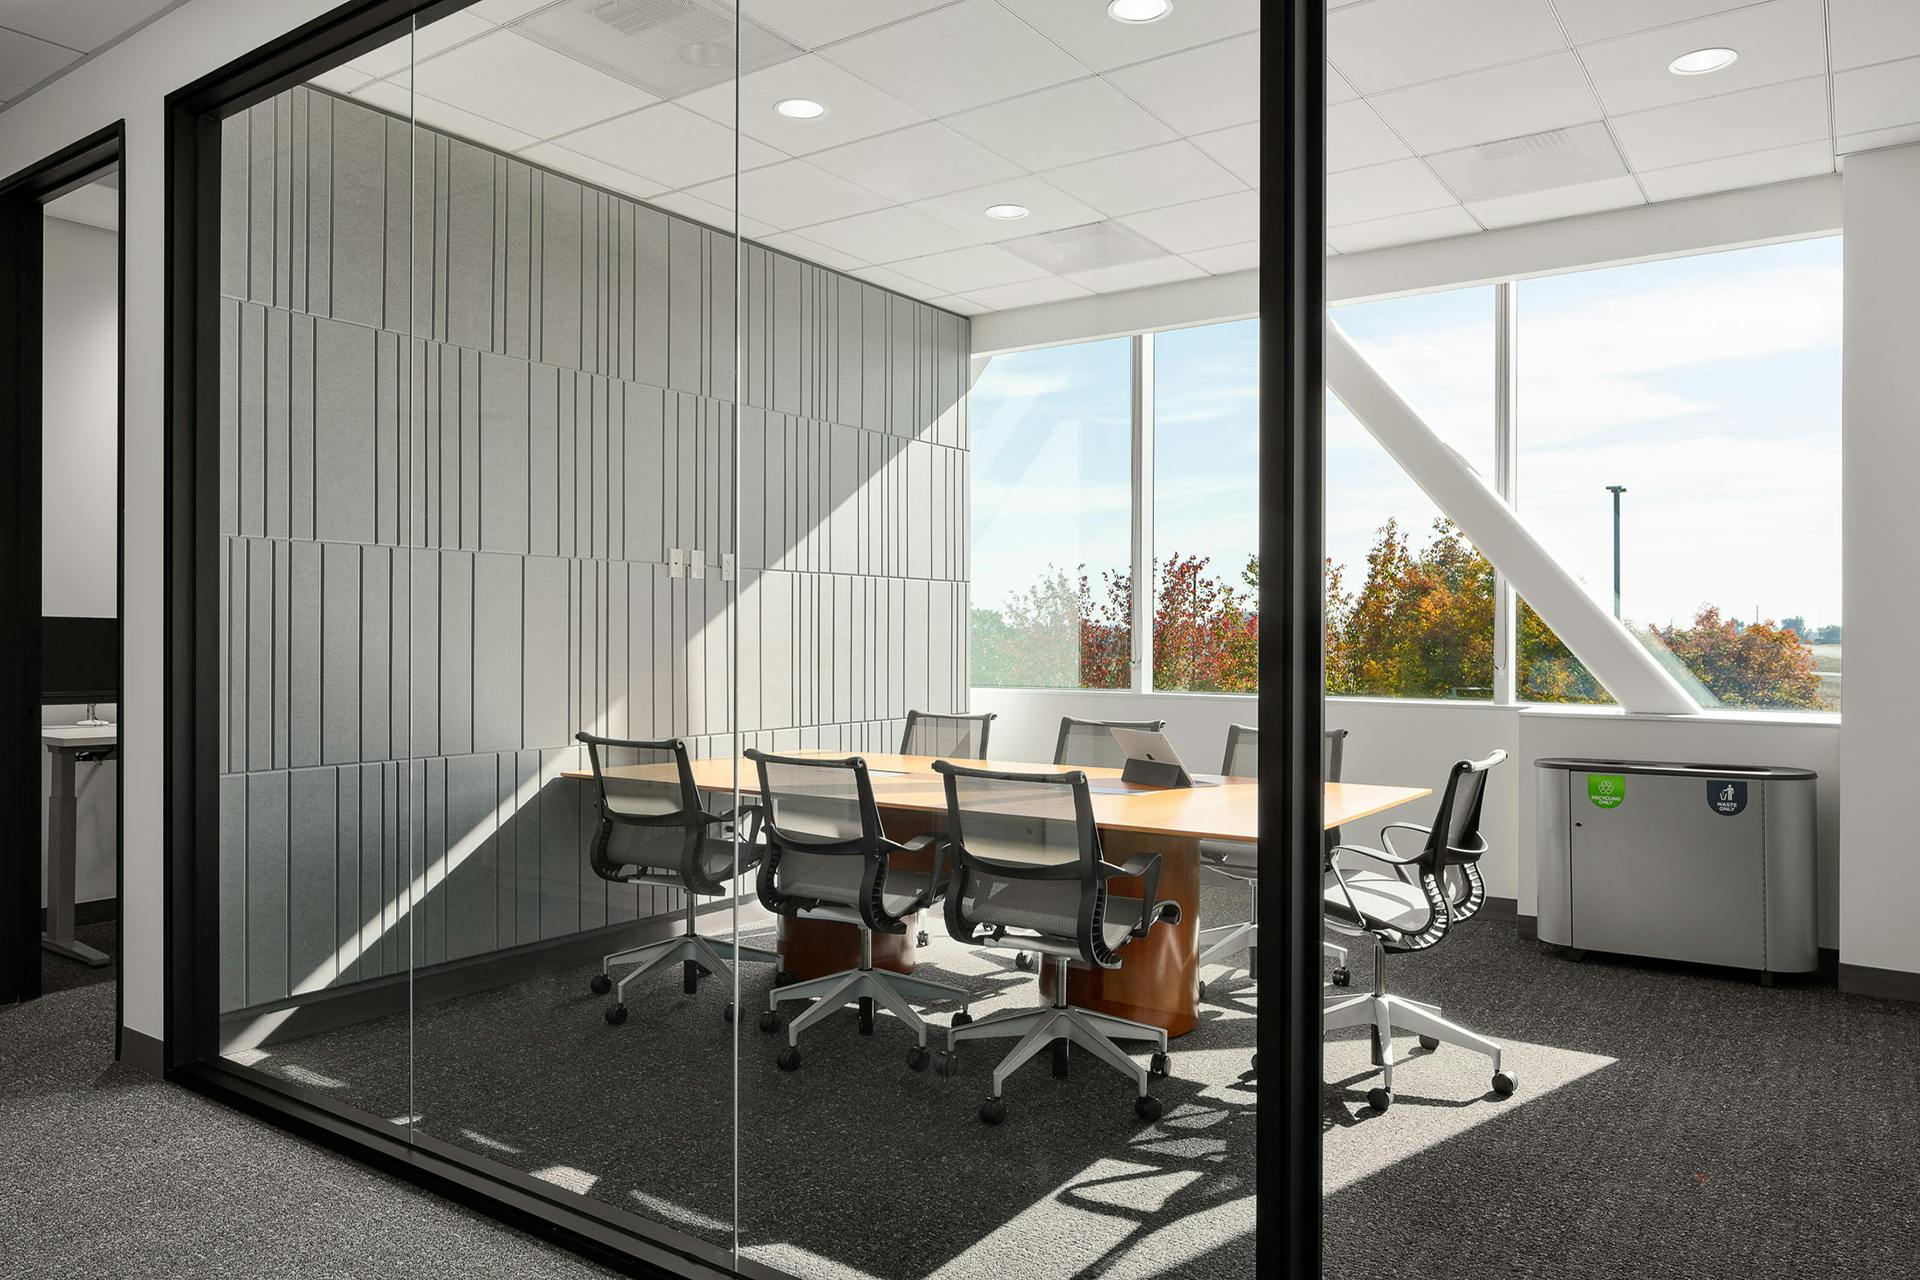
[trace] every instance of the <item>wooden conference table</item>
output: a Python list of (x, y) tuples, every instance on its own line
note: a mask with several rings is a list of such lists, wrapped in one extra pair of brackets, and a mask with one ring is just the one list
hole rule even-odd
[[(1219, 784), (1176, 789), (1138, 787), (1121, 782), (1119, 769), (1004, 761), (957, 761), (961, 764), (1003, 771), (1064, 772), (1078, 767), (1088, 775), (1104, 856), (1115, 864), (1142, 852), (1162, 855), (1158, 895), (1178, 903), (1183, 917), (1177, 926), (1156, 926), (1148, 937), (1125, 946), (1120, 970), (1069, 970), (1069, 996), (1077, 1005), (1164, 1027), (1171, 1035), (1182, 1035), (1197, 1025), (1200, 840), (1256, 841), (1258, 784), (1256, 780), (1196, 774), (1201, 781)], [(933, 830), (946, 810), (944, 780), (932, 770), (933, 757), (859, 752), (869, 767), (875, 798), (892, 838), (900, 841)], [(785, 968), (802, 979), (854, 965), (858, 936), (849, 925), (781, 917), (779, 948)], [(1430, 795), (1431, 789), (1355, 783), (1327, 784), (1324, 821), (1330, 829)], [(694, 780), (701, 791), (732, 792), (736, 775), (742, 794), (758, 793), (758, 773), (752, 761), (722, 757), (693, 761)], [(876, 935), (875, 964), (908, 972), (914, 964), (913, 927), (904, 935)], [(659, 766), (610, 766), (608, 778), (656, 776)], [(1111, 882), (1115, 895), (1138, 896), (1139, 881), (1122, 878)], [(783, 754), (844, 758), (849, 752), (797, 751)], [(1042, 991), (1051, 992), (1051, 973), (1042, 972)], [(591, 780), (591, 771), (575, 770), (565, 776)]]

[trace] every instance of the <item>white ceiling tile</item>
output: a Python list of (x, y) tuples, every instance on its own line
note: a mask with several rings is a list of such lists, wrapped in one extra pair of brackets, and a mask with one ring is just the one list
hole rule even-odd
[(985, 313), (989, 308), (964, 295), (950, 294), (927, 299), (931, 305), (963, 315), (973, 316)]
[(672, 103), (661, 103), (569, 133), (557, 139), (564, 147), (652, 180), (664, 188), (684, 188), (733, 174), (737, 140), (742, 167), (756, 167), (781, 160), (780, 153), (748, 138), (736, 138), (734, 131)]
[(1680, 199), (1718, 191), (1738, 189), (1828, 173), (1833, 169), (1832, 148), (1823, 140), (1714, 160), (1642, 172), (1639, 177), (1650, 198), (1658, 201)]
[(1000, 0), (1008, 8), (1090, 68), (1103, 71), (1261, 28), (1260, 0), (1199, 0), (1193, 3), (1176, 3), (1165, 17), (1147, 24), (1116, 23), (1106, 12), (1106, 0)]
[(813, 225), (806, 230), (806, 238), (858, 260), (860, 264), (883, 263), (940, 252), (976, 242), (952, 227), (907, 208), (895, 206)]
[(1329, 245), (1341, 253), (1352, 253), (1418, 241), (1470, 234), (1481, 229), (1475, 220), (1462, 209), (1455, 207), (1427, 210), (1329, 228), (1327, 238)]
[(1547, 190), (1468, 203), (1465, 209), (1487, 228), (1498, 228), (1623, 208), (1647, 203), (1633, 176), (1620, 176)]
[(1359, 95), (1339, 72), (1329, 64), (1326, 71), (1327, 89), (1327, 103), (1332, 104), (1353, 99)]
[(1555, 0), (1555, 6), (1572, 41), (1577, 45), (1686, 20), (1739, 7), (1754, 0)]
[(1255, 32), (1165, 56), (1155, 60), (1108, 73), (1106, 79), (1181, 133), (1190, 135), (1255, 120), (1260, 118), (1260, 34)]
[(1335, 10), (1327, 19), (1329, 58), (1356, 90), (1365, 95), (1566, 48), (1566, 40), (1547, 0), (1378, 0)]
[(75, 60), (82, 55), (62, 46), (11, 31), (0, 30), (0, 99), (11, 99)]
[(912, 201), (1019, 175), (1021, 168), (935, 121), (819, 152), (809, 157), (814, 164), (843, 178), (899, 201)]
[(1427, 154), (1601, 119), (1603, 115), (1572, 52), (1561, 52), (1381, 94), (1367, 100), (1415, 153)]
[(981, 289), (1040, 277), (1046, 274), (1042, 269), (997, 246), (979, 245), (893, 263), (893, 268), (911, 279), (919, 280), (946, 293), (974, 293)]
[(1213, 132), (1196, 135), (1190, 141), (1249, 186), (1258, 186), (1260, 178), (1260, 124), (1256, 121)]
[(1231, 173), (1188, 142), (1180, 141), (1048, 171), (1046, 180), (1108, 215), (1116, 216), (1164, 205), (1169, 191), (1195, 198), (1222, 194), (1241, 189), (1243, 184)]
[(1613, 129), (1630, 162), (1637, 171), (1669, 167), (1828, 137), (1826, 78), (1811, 78), (1615, 117)]
[(1190, 262), (1211, 274), (1218, 275), (1258, 269), (1260, 258), (1260, 247), (1257, 241), (1191, 252), (1184, 255)]
[[(738, 181), (740, 207), (745, 215), (772, 224), (785, 231), (876, 209), (888, 203), (883, 198), (823, 171), (806, 161), (790, 160), (739, 174)], [(735, 180), (730, 177), (689, 189), (689, 194), (723, 207), (732, 207)]]
[(1326, 123), (1326, 166), (1329, 173), (1410, 157), (1412, 153), (1383, 121), (1366, 100), (1354, 100), (1328, 107)]
[(780, 232), (760, 238), (759, 242), (767, 247), (813, 263), (839, 271), (848, 271), (869, 265), (869, 260), (845, 253), (794, 232)]
[(731, 209), (683, 192), (669, 192), (648, 198), (648, 203), (660, 209), (680, 215), (730, 234), (736, 234), (758, 240), (776, 233), (779, 229), (750, 217), (737, 217)]
[(991, 0), (963, 0), (956, 4), (860, 35), (821, 51), (825, 57), (932, 116), (947, 114), (1085, 75), (1085, 69), (1061, 49)]
[(1832, 65), (1836, 70), (1920, 55), (1920, 5), (1911, 0), (1830, 0)]
[(421, 64), (414, 72), (417, 91), (474, 113), (511, 122), (516, 128), (538, 137), (551, 138), (653, 103), (655, 98), (629, 84), (505, 30), (498, 30)]
[(345, 94), (368, 84), (371, 78), (365, 74), (344, 65), (314, 75), (307, 81), (310, 85), (336, 93)]
[[(1582, 46), (1578, 51), (1608, 112), (1618, 115), (1826, 73), (1826, 51), (1822, 0), (1773, 0), (1747, 8)], [(1703, 75), (1679, 76), (1667, 69), (1673, 58), (1707, 46), (1736, 49), (1738, 59), (1724, 70)]]
[(8, 0), (0, 6), (0, 22), (9, 30), (81, 52), (91, 52), (175, 4), (177, 0), (94, 0)]
[(526, 147), (518, 153), (524, 159), (574, 177), (590, 184), (643, 199), (659, 195), (666, 189), (659, 184), (594, 158), (572, 151), (556, 143), (540, 142)]
[(742, 15), (781, 33), (804, 48), (813, 49), (914, 15), (950, 2), (946, 0), (805, 0), (804, 4), (789, 0), (740, 0), (739, 9)]
[(1108, 293), (1203, 277), (1206, 273), (1181, 257), (1164, 257), (1100, 268), (1073, 274), (1068, 279), (1097, 293)]
[[(803, 155), (924, 121), (924, 114), (816, 55), (789, 59), (740, 78), (737, 84), (739, 120), (743, 134), (791, 155)], [(736, 83), (730, 80), (675, 100), (680, 104), (724, 126), (732, 127), (736, 117)], [(825, 114), (810, 120), (792, 119), (774, 110), (774, 103), (791, 98), (808, 98), (825, 106)]]
[(890, 267), (875, 266), (851, 270), (850, 274), (886, 289), (916, 297), (939, 293), (924, 282), (912, 278)]
[(1848, 135), (1920, 123), (1920, 58), (1909, 59), (1849, 70), (1834, 76), (1834, 129), (1837, 134)]
[(949, 117), (945, 123), (1030, 170), (1043, 170), (1175, 139), (1175, 133), (1104, 80), (1093, 77), (1044, 89)]
[[(996, 242), (1102, 220), (1099, 211), (1040, 178), (1027, 175), (947, 194), (911, 205), (914, 210), (939, 221), (963, 235), (967, 242)], [(984, 209), (993, 204), (1018, 204), (1029, 208), (1028, 217), (1007, 221), (986, 216)]]
[(1547, 132), (1433, 153), (1423, 157), (1428, 167), (1454, 195), (1464, 201), (1483, 201), (1580, 185), (1629, 174), (1629, 167), (1621, 155), (1604, 121), (1594, 121)]
[(1327, 180), (1326, 205), (1328, 222), (1335, 225), (1369, 220), (1457, 204), (1454, 198), (1419, 160), (1408, 159), (1330, 175)]
[(1846, 154), (1920, 142), (1920, 124), (1916, 124), (1858, 134), (1843, 134), (1838, 137), (1836, 147), (1843, 160)]
[(986, 309), (995, 311), (1067, 300), (1073, 298), (1090, 296), (1091, 290), (1055, 275), (1033, 280), (974, 290), (967, 296)]
[(1176, 255), (1258, 239), (1260, 232), (1259, 222), (1260, 194), (1248, 190), (1127, 216), (1118, 220)]
[(373, 77), (382, 77), (406, 70), (411, 65), (415, 66), (457, 45), (495, 30), (493, 24), (466, 12), (455, 12), (428, 25), (420, 27), (409, 37), (404, 36), (358, 57), (346, 64)]
[[(442, 131), (492, 149), (516, 151), (534, 144), (538, 139), (508, 126), (423, 95), (411, 94), (403, 87), (390, 81), (372, 81), (362, 85), (353, 95), (357, 99), (404, 118), (412, 118), (421, 126)], [(648, 185), (648, 192), (662, 190), (659, 185)]]
[(476, 0), (467, 11), (496, 24), (506, 25), (536, 10), (548, 7), (556, 0)]

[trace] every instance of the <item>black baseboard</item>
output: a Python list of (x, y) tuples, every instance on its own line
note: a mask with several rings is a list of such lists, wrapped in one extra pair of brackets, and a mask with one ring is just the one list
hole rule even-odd
[(159, 1039), (123, 1026), (120, 1030), (119, 1059), (122, 1063), (158, 1077), (165, 1076), (165, 1054), (163, 1042)]
[(1507, 921), (1515, 920), (1517, 916), (1517, 899), (1509, 897), (1501, 897), (1489, 895), (1484, 900), (1479, 915), (1489, 919)]
[[(117, 920), (120, 902), (116, 896), (79, 902), (75, 903), (75, 925), (86, 926)], [(48, 926), (48, 912), (44, 906), (41, 910), (41, 932), (45, 932)]]
[[(220, 1042), (222, 1053), (264, 1046), (407, 1012), (407, 1008), (426, 1006), (570, 969), (599, 960), (604, 955), (667, 937), (684, 927), (684, 915), (674, 912), (535, 942), (356, 983), (253, 1006), (220, 1015)], [(754, 928), (772, 920), (754, 899), (741, 900), (741, 927)], [(731, 906), (723, 899), (702, 901), (700, 915), (729, 914)]]
[(1883, 969), (1847, 963), (1837, 963), (1838, 984), (1841, 991), (1858, 995), (1920, 1003), (1920, 973)]
[(1538, 924), (1536, 915), (1516, 914), (1516, 921), (1517, 932), (1520, 939), (1526, 941), (1538, 941)]

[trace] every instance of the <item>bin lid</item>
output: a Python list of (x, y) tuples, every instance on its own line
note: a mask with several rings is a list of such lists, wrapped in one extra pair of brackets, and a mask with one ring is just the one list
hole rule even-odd
[(1534, 760), (1534, 768), (1636, 775), (1655, 775), (1711, 778), (1740, 778), (1780, 781), (1809, 781), (1817, 778), (1815, 771), (1791, 766), (1730, 765), (1565, 757), (1549, 757)]

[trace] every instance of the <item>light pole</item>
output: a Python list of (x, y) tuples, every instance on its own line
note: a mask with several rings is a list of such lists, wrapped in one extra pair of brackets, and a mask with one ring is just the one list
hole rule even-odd
[(1627, 489), (1622, 485), (1610, 485), (1606, 487), (1612, 495), (1613, 536), (1612, 544), (1613, 560), (1613, 614), (1618, 621), (1621, 617), (1621, 496)]

